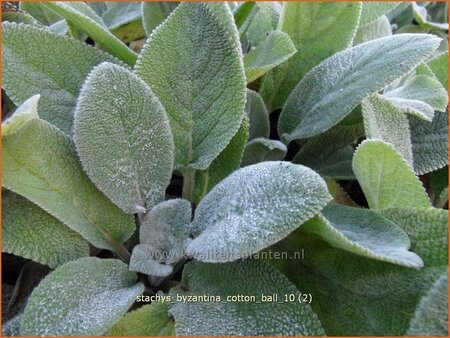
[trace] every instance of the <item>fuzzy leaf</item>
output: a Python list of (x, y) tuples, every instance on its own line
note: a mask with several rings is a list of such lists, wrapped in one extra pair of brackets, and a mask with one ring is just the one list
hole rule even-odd
[(271, 69), (288, 60), (297, 51), (290, 38), (289, 35), (281, 31), (272, 31), (263, 42), (244, 57), (244, 63), (247, 81), (247, 83), (252, 82), (266, 73)]
[(249, 129), (249, 135), (248, 139), (251, 140), (258, 137), (269, 138), (270, 130), (269, 115), (265, 106), (264, 102), (261, 97), (257, 92), (247, 89), (247, 99), (245, 109), (245, 111), (249, 119), (250, 126)]
[(66, 227), (65, 225), (49, 214), (31, 202), (24, 198), (6, 190), (2, 192), (2, 251), (30, 259), (36, 262), (46, 265), (52, 268), (72, 260), (89, 255), (89, 244), (80, 235)]
[(94, 257), (87, 257), (63, 265), (47, 276), (32, 293), (22, 316), (21, 335), (76, 335), (80, 336), (93, 335), (101, 336), (112, 327), (114, 323), (122, 317), (133, 303), (136, 297), (144, 291), (143, 283), (136, 284), (137, 277), (135, 273), (129, 272), (127, 266), (119, 260), (109, 259), (101, 259)]
[(361, 186), (370, 207), (375, 210), (396, 207), (411, 208), (427, 207), (432, 206), (421, 182), (415, 174), (412, 169), (402, 157), (390, 144), (377, 140), (365, 140), (358, 148), (355, 152), (353, 160), (353, 170), (358, 181)]
[(411, 322), (406, 335), (415, 336), (448, 336), (448, 271), (446, 271), (433, 285), (427, 293), (422, 298)]
[(287, 153), (287, 149), (285, 145), (279, 141), (262, 138), (255, 138), (246, 145), (242, 160), (242, 167), (267, 161), (278, 161), (283, 160)]
[(349, 113), (366, 97), (382, 89), (391, 82), (415, 68), (419, 62), (431, 54), (439, 45), (440, 39), (432, 35), (420, 34), (399, 34), (367, 42), (335, 54), (324, 61), (308, 73), (297, 85), (287, 100), (280, 116), (278, 127), (279, 135), (288, 142), (296, 139), (310, 137), (327, 130), (344, 118)]
[(143, 25), (147, 36), (150, 36), (153, 30), (163, 22), (166, 18), (175, 8), (180, 3), (176, 2), (142, 2), (142, 15)]
[(448, 89), (448, 51), (446, 52), (441, 54), (428, 61), (427, 65), (428, 65), (434, 74), (444, 87), (447, 91)]
[(411, 136), (409, 126), (409, 122), (405, 114), (401, 110), (381, 95), (375, 94), (362, 101), (362, 109), (364, 120), (364, 125), (366, 137), (369, 139), (379, 139), (391, 144), (403, 157), (412, 168), (413, 158), (411, 140)]
[(448, 194), (449, 180), (448, 178), (449, 174), (449, 170), (448, 166), (442, 168), (432, 172), (430, 176), (430, 183), (431, 193), (433, 204), (436, 208), (444, 208), (446, 203), (448, 203), (448, 199), (449, 193)]
[[(316, 336), (324, 334), (320, 323), (308, 304), (296, 302), (282, 302), (285, 294), (299, 295), (300, 293), (284, 276), (267, 264), (256, 260), (246, 260), (223, 264), (206, 264), (193, 261), (184, 268), (182, 283), (192, 291), (186, 292), (179, 288), (175, 289), (179, 295), (201, 295), (208, 294), (221, 297), (221, 302), (178, 302), (171, 306), (169, 311), (175, 318), (175, 329), (177, 335), (216, 336), (234, 335), (253, 336), (272, 336), (276, 335), (299, 336)], [(252, 296), (261, 301), (261, 294), (268, 295), (277, 294), (279, 302), (262, 302), (257, 304), (253, 302), (238, 302), (226, 301), (226, 297), (240, 295)]]
[(168, 313), (168, 304), (166, 303), (155, 302), (144, 306), (134, 311), (128, 313), (111, 328), (108, 333), (109, 336), (164, 336), (169, 335), (170, 331), (173, 327), (174, 324)]
[(190, 224), (192, 210), (189, 201), (182, 199), (172, 199), (160, 203), (146, 214), (140, 228), (140, 243), (149, 244), (167, 255), (161, 260), (169, 264), (177, 262), (183, 257), (184, 251), (184, 243), (188, 236), (188, 232)]
[(412, 144), (414, 163), (414, 169), (416, 173), (420, 175), (430, 172), (448, 165), (448, 112), (442, 113), (436, 112), (432, 123), (423, 121), (414, 117), (410, 117), (410, 123), (412, 140)]
[(280, 3), (274, 2), (255, 2), (255, 6), (259, 9), (258, 10), (253, 17), (246, 31), (246, 38), (250, 46), (259, 46), (266, 38), (268, 34), (272, 31), (276, 29), (279, 19), (281, 12), (281, 7)]
[(2, 333), (1, 333), (3, 337), (16, 336), (21, 336), (20, 329), (21, 317), (21, 313), (10, 320), (2, 324)]
[(417, 270), (361, 257), (332, 247), (316, 236), (309, 236), (301, 227), (285, 240), (270, 249), (287, 252), (288, 257), (301, 249), (305, 251), (304, 259), (296, 260), (274, 260), (270, 262), (281, 270), (291, 281), (305, 293), (311, 293), (314, 300), (310, 305), (319, 318), (327, 335), (332, 336), (342, 335), (365, 336), (369, 335), (380, 336), (398, 336), (405, 335), (420, 299), (447, 268), (448, 262), (447, 234), (448, 230), (448, 212), (443, 210), (430, 209), (391, 209), (383, 210), (383, 215), (401, 227), (410, 237), (413, 251), (423, 258), (424, 268)]
[(435, 110), (441, 112), (445, 111), (448, 103), (448, 96), (446, 91), (438, 80), (426, 75), (416, 75), (409, 78), (400, 86), (385, 92), (382, 96), (389, 100), (405, 112), (419, 117), (428, 121), (432, 121)]
[(391, 25), (388, 18), (384, 15), (377, 19), (359, 28), (355, 36), (353, 44), (355, 46), (364, 42), (392, 35)]
[(278, 25), (278, 29), (288, 34), (298, 52), (286, 62), (267, 74), (262, 84), (260, 93), (267, 105), (269, 112), (282, 107), (290, 93), (307, 72), (322, 61), (335, 53), (350, 46), (358, 26), (358, 21), (361, 9), (361, 3), (357, 2), (352, 3), (324, 2), (285, 2)]
[[(224, 24), (223, 18), (219, 21), (205, 4), (183, 3), (176, 8), (172, 14), (147, 41), (136, 65), (136, 72), (150, 86), (161, 101), (169, 116), (175, 143), (175, 167), (183, 171), (189, 167), (195, 169), (206, 169), (211, 163), (225, 148), (240, 127), (243, 117), (245, 102), (245, 79), (240, 53)], [(179, 41), (175, 46), (172, 41)]]
[(265, 162), (243, 168), (233, 173), (213, 188), (198, 205), (192, 225), (194, 236), (198, 236), (187, 246), (186, 254), (196, 259), (207, 262), (227, 262), (251, 255), (285, 237), (304, 222), (318, 213), (327, 203), (331, 198), (327, 190), (325, 182), (313, 171), (305, 167), (287, 162)]
[(345, 179), (354, 179), (354, 175), (352, 169), (351, 164), (354, 151), (352, 144), (364, 135), (364, 129), (362, 123), (357, 123), (348, 125), (340, 124), (323, 133), (312, 138), (301, 148), (292, 161), (294, 163), (301, 164), (311, 168), (323, 176), (331, 177), (338, 180)]
[(76, 28), (85, 33), (107, 51), (132, 67), (137, 59), (137, 55), (122, 42), (111, 33), (108, 30), (101, 20), (87, 4), (80, 2), (46, 2), (42, 4), (65, 18), (68, 22)]
[(55, 127), (40, 119), (34, 118), (26, 123), (22, 128), (11, 135), (2, 137), (2, 162), (3, 186), (25, 197), (35, 203), (99, 248), (114, 249), (114, 241), (122, 242), (129, 238), (134, 231), (135, 227), (132, 216), (125, 214), (113, 204), (95, 187), (84, 173), (76, 153), (75, 148), (70, 138)]
[(330, 204), (322, 210), (322, 213), (305, 223), (302, 228), (321, 237), (332, 246), (338, 248), (351, 252), (355, 254), (408, 267), (420, 268), (424, 266), (421, 258), (414, 253), (409, 251), (410, 246), (410, 242), (406, 233), (394, 223), (387, 220), (375, 212), (370, 210), (339, 205)]
[(197, 205), (203, 197), (218, 183), (240, 167), (242, 158), (246, 144), (247, 144), (249, 132), (249, 125), (248, 118), (244, 117), (240, 128), (225, 149), (221, 152), (217, 158), (215, 158), (208, 168), (204, 170), (199, 170), (195, 172), (193, 192), (192, 193), (192, 202)]
[(363, 26), (372, 22), (383, 15), (388, 13), (396, 8), (401, 2), (362, 2), (362, 10), (360, 20), (360, 26)]
[(74, 121), (74, 140), (84, 169), (95, 185), (118, 206), (125, 212), (130, 213), (145, 212), (164, 199), (165, 190), (170, 182), (173, 166), (173, 142), (170, 127), (166, 113), (158, 99), (144, 82), (125, 68), (108, 63), (104, 63), (93, 70), (83, 85), (76, 109)]
[(161, 277), (165, 277), (171, 274), (173, 270), (172, 265), (167, 265), (162, 263), (163, 257), (165, 253), (148, 244), (137, 244), (133, 249), (130, 261), (129, 266), (130, 271), (134, 271), (142, 273), (151, 276)]
[[(2, 26), (2, 71), (3, 81), (2, 86), (16, 105), (20, 105), (33, 95), (40, 94), (41, 98), (39, 105), (40, 116), (47, 121), (55, 125), (67, 134), (71, 135), (73, 113), (78, 95), (85, 78), (94, 66), (104, 61), (117, 62), (119, 61), (99, 50), (71, 38), (60, 36), (42, 28), (28, 25), (21, 25), (5, 22)], [(42, 62), (41, 55), (51, 55), (51, 62)]]

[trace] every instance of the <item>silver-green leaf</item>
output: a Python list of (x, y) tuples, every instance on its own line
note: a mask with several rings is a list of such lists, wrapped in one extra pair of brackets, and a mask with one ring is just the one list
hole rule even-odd
[(277, 29), (287, 33), (291, 39), (298, 52), (285, 63), (275, 68), (266, 75), (262, 83), (260, 92), (268, 108), (269, 112), (282, 107), (293, 89), (309, 70), (331, 55), (350, 46), (352, 42), (357, 29), (361, 10), (361, 2), (284, 2), (282, 11)]
[(78, 234), (70, 229), (58, 220), (28, 200), (10, 191), (4, 190), (2, 193), (2, 252), (12, 253), (13, 255), (24, 257), (53, 268), (70, 261), (89, 255), (89, 243)]
[(165, 190), (170, 182), (173, 166), (173, 142), (169, 122), (165, 111), (158, 99), (144, 82), (134, 74), (125, 68), (108, 63), (104, 63), (93, 70), (83, 85), (76, 109), (74, 123), (74, 140), (84, 169), (95, 185), (118, 206), (127, 213), (145, 212), (164, 199)]
[(408, 119), (402, 110), (381, 95), (375, 94), (362, 101), (362, 106), (361, 104), (364, 120), (364, 125), (366, 137), (369, 139), (379, 139), (391, 144), (403, 157), (411, 167), (413, 163), (413, 156), (412, 151), (411, 136)]
[(431, 203), (427, 194), (421, 182), (412, 169), (399, 153), (395, 150), (393, 146), (381, 140), (365, 140), (358, 148), (355, 152), (353, 160), (353, 169), (356, 177), (361, 186), (370, 207), (375, 210), (389, 208), (399, 207), (408, 208), (430, 207)]
[(328, 204), (319, 215), (302, 225), (302, 228), (318, 235), (328, 242), (331, 246), (345, 250), (361, 256), (388, 262), (408, 267), (419, 268), (423, 267), (423, 262), (419, 256), (408, 250), (410, 247), (410, 241), (407, 234), (397, 225), (374, 212), (370, 210), (345, 206), (336, 204)]
[(226, 262), (249, 256), (282, 239), (306, 221), (318, 213), (331, 199), (325, 183), (320, 176), (308, 168), (286, 162), (265, 162), (245, 167), (233, 173), (213, 188), (197, 207), (192, 225), (194, 236), (198, 236), (187, 246), (186, 254), (198, 260), (209, 262)]
[(245, 148), (243, 156), (241, 165), (242, 167), (266, 161), (278, 161), (283, 160), (286, 155), (287, 151), (287, 147), (281, 142), (277, 140), (272, 140), (264, 138), (255, 138), (248, 143)]
[(247, 81), (247, 83), (252, 82), (266, 73), (271, 69), (286, 61), (297, 52), (297, 51), (290, 38), (289, 35), (284, 32), (275, 30), (270, 33), (262, 43), (245, 55), (244, 59), (244, 63)]
[(393, 81), (412, 70), (423, 60), (438, 48), (440, 39), (432, 35), (422, 34), (399, 34), (370, 41), (335, 54), (324, 61), (309, 72), (298, 84), (288, 98), (280, 116), (278, 127), (279, 135), (287, 142), (297, 139), (310, 137), (325, 131), (340, 121), (348, 114), (366, 97), (380, 90)]
[[(96, 64), (106, 61), (120, 63), (116, 59), (100, 50), (71, 38), (57, 35), (48, 30), (34, 26), (4, 22), (2, 26), (2, 86), (15, 104), (19, 105), (32, 96), (38, 94), (42, 96), (39, 105), (40, 116), (45, 120), (55, 125), (70, 136), (73, 122), (73, 113), (78, 95), (85, 78)], [(51, 61), (43, 62), (42, 55), (51, 55)]]
[(99, 336), (105, 334), (126, 312), (136, 299), (144, 290), (144, 285), (140, 283), (136, 284), (137, 280), (136, 274), (129, 271), (126, 265), (122, 261), (111, 259), (101, 259), (94, 257), (86, 257), (63, 265), (47, 276), (31, 294), (22, 317), (21, 328), (21, 334), (26, 335), (68, 336), (73, 335), (83, 336), (90, 335)]
[[(175, 289), (179, 296), (189, 296), (210, 295), (220, 297), (221, 302), (178, 302), (170, 306), (169, 311), (175, 318), (175, 330), (177, 335), (214, 336), (242, 335), (247, 336), (316, 336), (325, 335), (320, 323), (308, 303), (290, 302), (285, 302), (285, 294), (299, 296), (301, 292), (295, 288), (288, 279), (266, 263), (255, 260), (245, 260), (224, 264), (206, 264), (195, 261), (187, 264), (183, 272), (182, 285), (188, 288), (188, 293), (179, 287)], [(238, 295), (254, 297), (256, 301), (242, 302), (234, 302), (226, 297)], [(278, 300), (261, 302), (261, 295), (277, 295)]]
[(436, 170), (445, 166), (448, 164), (448, 112), (436, 112), (432, 122), (427, 122), (412, 116), (410, 119), (410, 123), (414, 164), (414, 169), (416, 173), (420, 175)]
[(244, 113), (246, 89), (241, 53), (229, 32), (232, 27), (235, 32), (237, 28), (230, 22), (229, 26), (225, 26), (224, 19), (233, 20), (230, 12), (229, 17), (221, 16), (219, 20), (207, 5), (196, 3), (183, 3), (177, 7), (149, 38), (136, 65), (136, 72), (152, 89), (158, 97), (168, 113), (175, 143), (175, 167), (183, 171), (188, 168), (199, 169), (206, 169), (227, 145), (240, 127)]
[(115, 249), (116, 242), (122, 242), (128, 239), (134, 231), (135, 227), (133, 217), (124, 213), (102, 194), (92, 183), (84, 173), (76, 153), (74, 144), (70, 138), (54, 126), (38, 118), (30, 120), (14, 133), (10, 135), (2, 137), (2, 185), (7, 188), (25, 197), (35, 203), (99, 248)]

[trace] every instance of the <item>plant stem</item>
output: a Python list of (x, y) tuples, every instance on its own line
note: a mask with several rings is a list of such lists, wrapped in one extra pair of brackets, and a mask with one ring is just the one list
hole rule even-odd
[(194, 170), (189, 170), (183, 173), (183, 184), (182, 197), (192, 202), (192, 194), (194, 182), (195, 172)]

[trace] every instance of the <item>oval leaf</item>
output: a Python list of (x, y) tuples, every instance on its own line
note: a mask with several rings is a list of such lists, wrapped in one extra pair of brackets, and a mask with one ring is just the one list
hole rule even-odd
[(99, 189), (124, 211), (130, 213), (145, 212), (164, 199), (165, 190), (170, 182), (173, 166), (173, 142), (170, 127), (166, 113), (158, 99), (143, 81), (125, 68), (108, 63), (103, 63), (92, 71), (82, 88), (75, 113), (74, 128), (74, 139), (83, 167), (90, 178)]
[[(2, 26), (2, 87), (15, 104), (19, 105), (32, 96), (38, 94), (42, 95), (39, 104), (40, 117), (53, 124), (67, 134), (71, 134), (73, 114), (79, 92), (86, 77), (94, 66), (104, 61), (115, 62), (119, 61), (100, 50), (71, 38), (60, 36), (42, 28), (28, 25), (21, 25), (5, 22)], [(51, 55), (51, 61), (43, 62), (41, 55)]]
[(325, 183), (320, 176), (308, 168), (286, 162), (266, 162), (246, 167), (235, 172), (213, 188), (197, 207), (194, 220), (192, 225), (194, 234), (200, 234), (187, 247), (186, 254), (202, 261), (209, 262), (222, 262), (231, 261), (251, 255), (287, 236), (291, 232), (320, 211), (331, 199)]
[(183, 3), (177, 7), (167, 20), (163, 22), (147, 41), (136, 65), (136, 73), (153, 89), (168, 113), (174, 137), (175, 149), (175, 167), (185, 171), (189, 166), (195, 169), (206, 169), (227, 145), (240, 127), (244, 111), (246, 89), (241, 54), (224, 23), (215, 17), (211, 11), (205, 4)]
[(282, 138), (288, 142), (297, 139), (310, 137), (327, 130), (344, 118), (349, 113), (366, 97), (382, 89), (388, 84), (415, 68), (420, 62), (438, 48), (440, 39), (432, 35), (422, 34), (400, 34), (370, 41), (335, 54), (324, 61), (309, 72), (298, 84), (292, 92), (283, 108), (278, 125), (278, 131)]
[(353, 170), (357, 179), (361, 186), (370, 208), (375, 209), (380, 209), (398, 207), (429, 207), (431, 204), (429, 199), (422, 184), (409, 165), (397, 151), (393, 147), (393, 146), (382, 141), (374, 140), (365, 140), (358, 148), (355, 152), (353, 160)]
[(399, 226), (370, 210), (339, 205), (330, 204), (322, 210), (322, 215), (317, 216), (303, 225), (302, 228), (318, 235), (333, 246), (353, 253), (359, 255), (404, 266), (418, 268), (423, 267), (423, 263), (420, 257), (414, 253), (409, 251), (410, 243), (408, 236)]
[[(285, 293), (297, 296), (301, 293), (281, 274), (268, 264), (253, 259), (224, 264), (206, 264), (198, 262), (191, 262), (184, 268), (182, 283), (191, 291), (183, 292), (181, 288), (176, 289), (178, 296), (189, 296), (210, 295), (220, 297), (221, 302), (178, 302), (171, 306), (169, 311), (175, 318), (175, 329), (177, 335), (214, 336), (232, 336), (236, 335), (247, 336), (276, 336), (280, 335), (293, 336), (314, 336), (325, 335), (320, 323), (308, 304), (296, 302), (283, 302)], [(239, 302), (227, 301), (227, 296), (236, 296), (238, 295), (255, 297), (255, 301)], [(261, 295), (272, 296), (278, 295), (278, 303), (275, 299), (261, 302)]]
[(135, 227), (133, 217), (124, 213), (102, 194), (92, 183), (84, 173), (76, 153), (74, 145), (71, 139), (54, 126), (38, 118), (34, 118), (25, 124), (22, 128), (11, 135), (2, 137), (2, 185), (7, 188), (25, 197), (38, 205), (72, 229), (80, 234), (97, 248), (115, 249), (115, 242), (122, 242), (128, 239), (134, 231)]
[(22, 317), (21, 334), (25, 335), (70, 336), (103, 335), (112, 327), (114, 323), (122, 317), (140, 294), (144, 291), (144, 285), (140, 283), (136, 284), (137, 278), (136, 274), (129, 271), (126, 265), (119, 260), (109, 259), (101, 259), (94, 257), (87, 257), (66, 264), (58, 268), (44, 279), (32, 293), (28, 301)]

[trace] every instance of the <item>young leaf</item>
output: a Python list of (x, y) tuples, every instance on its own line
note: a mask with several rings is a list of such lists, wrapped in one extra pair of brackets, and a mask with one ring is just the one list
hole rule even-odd
[(164, 199), (165, 190), (170, 182), (173, 166), (173, 141), (169, 123), (165, 110), (150, 88), (137, 76), (125, 68), (108, 63), (103, 63), (92, 71), (82, 87), (75, 113), (74, 124), (74, 140), (84, 169), (95, 185), (118, 206), (127, 213), (145, 212)]
[[(175, 167), (183, 171), (189, 167), (196, 169), (205, 169), (225, 148), (240, 127), (242, 121), (245, 103), (245, 81), (240, 52), (224, 27), (222, 20), (218, 21), (209, 8), (204, 4), (184, 3), (177, 7), (173, 13), (147, 41), (136, 65), (136, 73), (147, 82), (161, 101), (169, 116), (175, 143)], [(180, 41), (174, 45), (172, 41)]]
[(247, 81), (249, 84), (266, 73), (271, 69), (288, 60), (297, 51), (290, 38), (289, 35), (281, 31), (272, 31), (263, 42), (244, 57), (244, 63)]
[(286, 62), (268, 73), (262, 83), (260, 92), (268, 108), (269, 112), (282, 107), (290, 93), (307, 72), (322, 61), (337, 52), (350, 46), (357, 29), (361, 7), (361, 3), (315, 2), (285, 2), (278, 25), (278, 29), (288, 34), (298, 52)]
[(420, 34), (399, 34), (367, 42), (335, 54), (324, 61), (309, 72), (298, 84), (292, 92), (286, 102), (281, 113), (278, 126), (279, 135), (288, 142), (296, 139), (310, 137), (327, 130), (340, 121), (366, 97), (380, 90), (391, 82), (412, 70), (438, 47), (440, 39), (432, 35)]
[(227, 262), (251, 255), (287, 236), (292, 231), (319, 212), (331, 198), (327, 190), (325, 182), (313, 171), (305, 167), (285, 162), (264, 162), (259, 164), (246, 167), (236, 171), (213, 188), (198, 205), (192, 225), (194, 236), (198, 236), (187, 246), (186, 254), (196, 259), (207, 262)]
[(129, 265), (129, 270), (142, 273), (151, 276), (161, 277), (165, 277), (171, 274), (173, 270), (172, 266), (170, 265), (163, 264), (165, 253), (149, 244), (137, 244), (133, 249)]
[(142, 15), (143, 25), (147, 36), (149, 37), (153, 30), (162, 23), (171, 12), (178, 6), (179, 2), (142, 2)]
[(448, 113), (446, 112), (441, 113), (436, 112), (432, 122), (423, 121), (414, 117), (410, 117), (410, 122), (412, 141), (412, 146), (414, 162), (414, 169), (417, 174), (421, 175), (443, 167), (448, 164)]
[[(259, 335), (264, 336), (282, 335), (315, 336), (324, 334), (321, 325), (316, 316), (311, 310), (309, 304), (296, 302), (283, 302), (285, 294), (299, 295), (300, 293), (284, 276), (267, 264), (256, 260), (246, 260), (225, 264), (206, 264), (194, 261), (185, 266), (183, 273), (182, 284), (189, 288), (190, 292), (184, 292), (180, 287), (171, 291), (181, 296), (195, 296), (207, 294), (220, 297), (221, 302), (208, 302), (206, 307), (204, 302), (177, 302), (171, 306), (169, 311), (175, 318), (175, 329), (177, 335), (219, 336), (232, 335), (255, 336)], [(261, 301), (261, 295), (272, 295), (278, 294), (278, 301), (264, 301), (257, 304), (253, 301), (247, 302), (239, 302), (227, 301), (227, 297), (241, 295), (252, 297)]]
[(125, 264), (118, 260), (110, 259), (101, 259), (94, 257), (87, 257), (62, 265), (44, 279), (31, 295), (24, 311), (21, 324), (21, 335), (76, 335), (80, 336), (93, 335), (103, 335), (112, 327), (114, 323), (122, 317), (133, 303), (136, 297), (144, 291), (144, 285), (140, 283), (136, 284), (137, 277), (135, 273), (130, 272)]
[(377, 2), (362, 2), (362, 10), (360, 20), (360, 26), (363, 26), (372, 22), (383, 15), (388, 13), (396, 8), (401, 2)]
[(18, 256), (24, 257), (53, 268), (69, 261), (84, 257), (89, 255), (89, 243), (76, 233), (68, 228), (62, 223), (52, 216), (31, 202), (24, 198), (11, 192), (4, 190), (2, 193), (2, 252), (11, 253)]
[(339, 205), (330, 204), (322, 210), (322, 216), (320, 214), (304, 224), (302, 228), (321, 237), (332, 246), (338, 248), (351, 252), (355, 254), (408, 267), (420, 268), (424, 266), (421, 258), (414, 253), (409, 251), (410, 243), (408, 236), (402, 229), (392, 222), (379, 215), (375, 212), (367, 209), (355, 208)]
[(401, 86), (384, 92), (383, 97), (389, 100), (394, 104), (407, 113), (417, 116), (427, 121), (432, 121), (435, 110), (441, 112), (445, 111), (448, 103), (448, 96), (446, 91), (438, 80), (426, 75), (414, 75), (406, 80)]
[(427, 293), (422, 298), (416, 310), (406, 335), (417, 336), (448, 336), (448, 271), (446, 271), (433, 285)]
[(355, 36), (353, 43), (354, 46), (372, 40), (392, 35), (392, 31), (390, 22), (388, 18), (384, 15), (377, 19), (359, 28)]
[(203, 170), (199, 170), (195, 172), (194, 183), (192, 194), (192, 202), (197, 205), (201, 200), (214, 186), (240, 167), (245, 147), (249, 138), (249, 125), (248, 118), (244, 117), (240, 128), (227, 146), (213, 161), (207, 169)]
[(86, 34), (95, 41), (107, 51), (132, 67), (137, 59), (137, 55), (122, 42), (111, 33), (108, 30), (101, 20), (91, 8), (87, 4), (80, 2), (67, 3), (61, 2), (46, 2), (42, 5), (61, 15), (73, 26)]
[(188, 232), (190, 224), (192, 211), (189, 201), (182, 199), (172, 199), (161, 203), (156, 206), (146, 214), (140, 228), (140, 243), (149, 244), (167, 255), (162, 261), (169, 264), (177, 262), (183, 257), (184, 251), (184, 243), (188, 236)]
[(405, 114), (396, 106), (382, 96), (377, 94), (375, 94), (362, 101), (362, 109), (364, 120), (364, 125), (366, 137), (369, 139), (379, 139), (391, 144), (403, 157), (412, 168), (413, 158), (409, 122)]
[(287, 153), (287, 149), (285, 145), (279, 141), (262, 138), (255, 138), (246, 145), (242, 160), (242, 167), (267, 161), (278, 161), (283, 160)]
[(331, 177), (338, 180), (347, 179), (355, 179), (351, 165), (354, 150), (352, 144), (365, 134), (363, 124), (358, 122), (350, 125), (340, 124), (335, 126), (329, 130), (310, 139), (308, 141), (295, 156), (291, 162), (304, 165), (316, 171), (322, 176)]
[(113, 204), (95, 187), (84, 173), (76, 153), (75, 148), (70, 138), (55, 127), (40, 119), (34, 118), (26, 123), (14, 134), (2, 137), (2, 185), (32, 201), (82, 236), (97, 247), (114, 250), (116, 242), (122, 242), (129, 238), (134, 231), (135, 227), (132, 216), (125, 214)]
[(358, 181), (361, 186), (370, 207), (375, 210), (396, 207), (411, 208), (428, 207), (432, 205), (420, 181), (411, 168), (398, 152), (390, 144), (377, 140), (365, 140), (358, 148), (355, 152), (353, 160), (353, 170)]
[(266, 38), (268, 34), (272, 31), (276, 29), (279, 19), (281, 12), (282, 7), (280, 3), (274, 2), (255, 2), (255, 6), (256, 6), (258, 10), (253, 17), (247, 28), (245, 36), (247, 41), (250, 46), (259, 46)]
[(245, 111), (249, 119), (250, 126), (249, 129), (249, 135), (248, 139), (251, 140), (260, 137), (269, 138), (270, 132), (270, 128), (269, 115), (265, 106), (264, 102), (261, 97), (257, 92), (247, 89), (247, 100), (246, 102)]
[(168, 303), (155, 302), (154, 303), (146, 305), (134, 311), (128, 313), (113, 326), (108, 332), (108, 336), (165, 336), (169, 334), (174, 325), (173, 320), (168, 313)]
[[(40, 117), (55, 125), (67, 134), (71, 134), (73, 114), (79, 92), (85, 78), (94, 66), (104, 61), (118, 63), (116, 59), (95, 48), (71, 38), (60, 36), (45, 29), (34, 26), (3, 22), (2, 27), (2, 86), (15, 104), (19, 105), (32, 96), (38, 94), (42, 95), (39, 104)], [(42, 62), (42, 55), (51, 55), (51, 62)]]
[(415, 20), (422, 28), (430, 30), (433, 29), (447, 30), (447, 32), (449, 27), (448, 23), (440, 23), (428, 21), (427, 18), (428, 14), (426, 8), (424, 7), (419, 6), (416, 2), (412, 2), (412, 6), (414, 18)]

